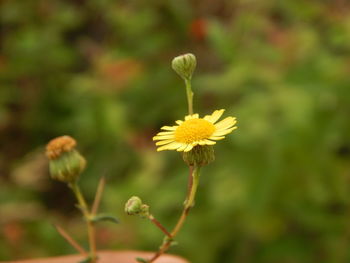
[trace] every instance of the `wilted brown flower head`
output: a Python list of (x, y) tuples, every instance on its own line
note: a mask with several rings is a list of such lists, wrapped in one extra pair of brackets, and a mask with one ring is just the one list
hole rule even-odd
[(76, 142), (72, 137), (65, 135), (66, 136), (61, 136), (53, 139), (47, 144), (46, 149), (46, 153), (47, 157), (51, 160), (57, 159), (62, 153), (67, 152), (68, 152), (74, 149), (77, 143)]

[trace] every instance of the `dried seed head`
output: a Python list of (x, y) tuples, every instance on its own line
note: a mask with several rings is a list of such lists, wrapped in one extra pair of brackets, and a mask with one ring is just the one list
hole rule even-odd
[(56, 159), (63, 153), (72, 151), (75, 147), (77, 143), (76, 142), (72, 137), (68, 136), (61, 136), (51, 140), (47, 145), (46, 148), (46, 153), (47, 157), (51, 160)]
[(75, 149), (76, 141), (72, 137), (68, 136), (62, 136), (54, 139), (49, 142), (46, 148), (46, 154), (50, 161), (49, 164), (50, 174), (53, 179), (67, 183), (70, 183), (77, 180), (84, 169), (86, 165), (86, 161), (84, 157)]

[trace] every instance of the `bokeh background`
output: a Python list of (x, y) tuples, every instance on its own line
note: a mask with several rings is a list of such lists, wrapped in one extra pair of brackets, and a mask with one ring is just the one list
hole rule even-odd
[(239, 0), (170, 0), (166, 1), (148, 0), (2, 0), (0, 10), (1, 31), (0, 80), (0, 259), (5, 260), (61, 255), (75, 252), (56, 232), (51, 224), (58, 223), (85, 245), (86, 235), (84, 225), (74, 204), (74, 198), (64, 184), (50, 180), (47, 161), (43, 153), (45, 144), (54, 137), (67, 134), (76, 138), (89, 163), (80, 183), (87, 197), (91, 202), (99, 178), (104, 174), (108, 180), (102, 204), (102, 210), (116, 215), (122, 223), (118, 225), (103, 223), (99, 225), (99, 247), (106, 249), (133, 249), (156, 250), (164, 236), (146, 220), (125, 216), (123, 210), (124, 203), (132, 195), (139, 195), (150, 205), (154, 215), (169, 228), (173, 226), (181, 210), (186, 191), (187, 169), (177, 152), (157, 153), (151, 139), (160, 127), (182, 118), (187, 112), (184, 86), (180, 78), (171, 70), (170, 63), (174, 56), (187, 52), (197, 54), (198, 66), (194, 77), (195, 109), (201, 114), (210, 114), (214, 109), (226, 108), (226, 115), (237, 116), (240, 128), (215, 146), (217, 161), (203, 169), (196, 205), (177, 239), (180, 244), (170, 250), (194, 262), (209, 263), (279, 263), (350, 262), (350, 3), (345, 0), (289, 0), (277, 1)]

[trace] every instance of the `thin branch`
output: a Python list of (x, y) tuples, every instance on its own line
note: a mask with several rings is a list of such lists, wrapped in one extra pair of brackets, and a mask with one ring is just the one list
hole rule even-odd
[(96, 193), (94, 202), (92, 208), (91, 213), (92, 215), (96, 215), (97, 212), (100, 204), (102, 195), (104, 190), (105, 184), (105, 178), (103, 175), (99, 181), (98, 187)]
[(54, 224), (54, 226), (60, 235), (73, 247), (80, 253), (84, 256), (88, 257), (88, 253), (84, 250), (84, 248), (79, 245), (64, 229), (59, 226)]
[(81, 208), (84, 217), (86, 222), (89, 241), (90, 251), (91, 260), (90, 261), (91, 263), (95, 263), (97, 262), (96, 249), (96, 236), (94, 223), (91, 219), (92, 215), (84, 197), (79, 187), (76, 182), (73, 182), (70, 186), (74, 193)]
[(157, 219), (155, 219), (153, 215), (150, 215), (149, 218), (163, 233), (171, 239), (172, 239), (172, 235), (167, 230)]
[(175, 237), (182, 227), (187, 217), (189, 212), (193, 205), (196, 194), (199, 181), (200, 167), (196, 166), (192, 170), (190, 166), (190, 170), (193, 174), (189, 175), (193, 177), (191, 188), (191, 191), (189, 192), (185, 202), (185, 205), (182, 213), (177, 223), (174, 228), (170, 234), (172, 238), (163, 243), (159, 249), (154, 255), (148, 262), (151, 263), (153, 262), (168, 250), (171, 245), (173, 237), (174, 238)]

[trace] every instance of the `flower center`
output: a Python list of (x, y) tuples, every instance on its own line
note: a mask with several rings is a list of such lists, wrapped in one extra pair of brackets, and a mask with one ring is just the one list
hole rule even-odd
[(210, 122), (203, 119), (191, 119), (182, 123), (175, 131), (175, 139), (177, 142), (186, 143), (191, 143), (197, 141), (198, 141), (209, 138), (213, 133), (215, 130), (215, 126)]

